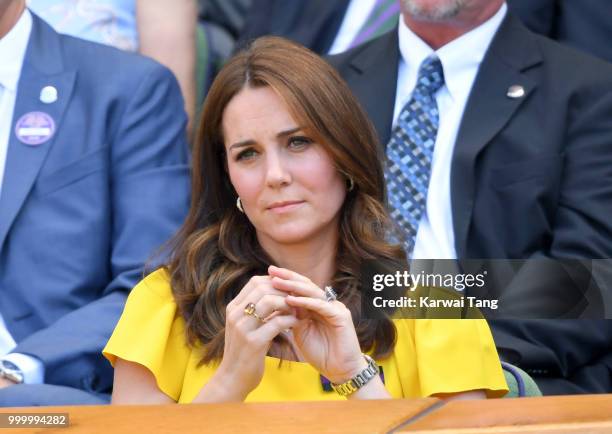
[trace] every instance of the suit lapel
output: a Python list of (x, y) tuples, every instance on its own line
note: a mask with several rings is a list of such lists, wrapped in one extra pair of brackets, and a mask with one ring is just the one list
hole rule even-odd
[(358, 95), (359, 99), (376, 129), (380, 138), (383, 154), (390, 137), (392, 125), (397, 83), (398, 69), (400, 56), (397, 27), (395, 29), (369, 43), (365, 44), (356, 54), (351, 63), (351, 67), (358, 73), (350, 82), (351, 87)]
[[(527, 69), (541, 62), (541, 56), (533, 39), (533, 35), (522, 26), (514, 17), (508, 14), (496, 35), (482, 63), (466, 106), (455, 145), (451, 173), (451, 197), (457, 256), (462, 257), (466, 255), (469, 226), (473, 212), (475, 188), (475, 165), (478, 155), (510, 120), (514, 114), (538, 85), (535, 81), (523, 73)], [(517, 98), (507, 97), (508, 89), (514, 85), (523, 86), (524, 96)]]
[[(0, 198), (0, 251), (10, 228), (30, 192), (45, 159), (57, 136), (65, 110), (71, 95), (76, 73), (72, 71), (63, 71), (58, 35), (46, 24), (33, 15), (33, 26), (19, 82), (11, 132), (9, 139), (5, 170)], [(15, 126), (18, 120), (24, 115), (33, 112), (44, 112), (52, 118), (55, 124), (55, 133), (48, 141), (36, 146), (28, 146), (22, 143), (16, 135)], [(40, 92), (46, 85), (57, 88), (58, 100), (50, 104), (45, 104), (40, 101)]]

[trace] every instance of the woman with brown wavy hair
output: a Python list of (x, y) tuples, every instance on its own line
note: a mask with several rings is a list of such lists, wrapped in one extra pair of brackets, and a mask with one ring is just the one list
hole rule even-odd
[(491, 335), (484, 320), (417, 320), (365, 319), (361, 308), (367, 272), (373, 266), (382, 270), (405, 264), (402, 248), (385, 241), (391, 227), (384, 206), (384, 179), (378, 156), (375, 132), (348, 88), (331, 67), (309, 50), (280, 38), (268, 37), (259, 39), (228, 62), (214, 82), (204, 106), (194, 157), (191, 211), (174, 241), (170, 263), (146, 277), (132, 292), (121, 319), (103, 354), (115, 365), (114, 403), (255, 401), (411, 397), (431, 395), (473, 397), (504, 394), (506, 386)]

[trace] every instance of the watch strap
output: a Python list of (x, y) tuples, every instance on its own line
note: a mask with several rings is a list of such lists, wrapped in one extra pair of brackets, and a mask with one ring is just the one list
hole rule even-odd
[(379, 374), (379, 369), (375, 361), (369, 355), (363, 354), (364, 357), (368, 363), (368, 366), (363, 370), (352, 378), (345, 382), (340, 384), (331, 383), (332, 388), (339, 394), (342, 396), (347, 396), (355, 392), (364, 386), (373, 378)]

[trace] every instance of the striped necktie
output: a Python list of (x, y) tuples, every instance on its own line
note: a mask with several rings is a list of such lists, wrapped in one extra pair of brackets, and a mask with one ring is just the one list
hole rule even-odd
[(400, 9), (399, 4), (399, 0), (376, 0), (375, 6), (369, 15), (367, 19), (349, 46), (350, 49), (376, 37), (392, 29), (398, 21), (399, 13)]
[(412, 255), (418, 226), (426, 207), (427, 195), (431, 173), (431, 166), (439, 122), (439, 114), (435, 94), (444, 84), (443, 70), (440, 60), (433, 55), (424, 60), (419, 69), (417, 83), (410, 99), (402, 109), (393, 130), (386, 151), (385, 177), (391, 216), (401, 230), (405, 251), (410, 259)]

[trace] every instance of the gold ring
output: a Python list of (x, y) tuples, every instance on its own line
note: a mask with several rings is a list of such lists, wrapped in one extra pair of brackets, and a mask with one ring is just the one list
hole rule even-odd
[(244, 313), (257, 319), (261, 322), (265, 322), (263, 318), (257, 314), (256, 309), (255, 303), (249, 302), (244, 309)]

